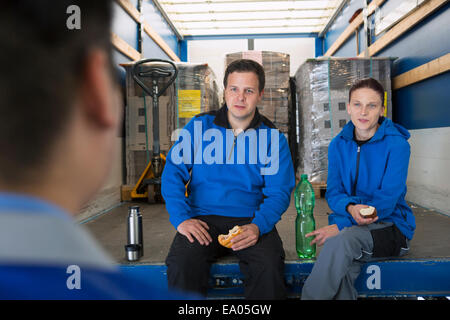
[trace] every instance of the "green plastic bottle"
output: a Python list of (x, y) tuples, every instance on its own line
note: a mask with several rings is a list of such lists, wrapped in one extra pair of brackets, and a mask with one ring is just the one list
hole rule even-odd
[(301, 174), (301, 179), (297, 185), (294, 193), (296, 210), (297, 210), (297, 216), (295, 225), (296, 233), (296, 250), (299, 257), (309, 259), (314, 258), (316, 254), (316, 244), (311, 245), (310, 243), (315, 237), (311, 237), (305, 238), (305, 235), (315, 230), (315, 220), (313, 214), (315, 199), (314, 191), (311, 184), (308, 180), (308, 176), (305, 174)]

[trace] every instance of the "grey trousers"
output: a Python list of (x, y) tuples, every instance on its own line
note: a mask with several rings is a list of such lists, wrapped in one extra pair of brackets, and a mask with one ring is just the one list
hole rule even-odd
[[(318, 258), (315, 263), (311, 272), (306, 281), (302, 290), (301, 300), (329, 300), (333, 299), (342, 300), (356, 300), (357, 296), (357, 292), (354, 286), (354, 282), (360, 273), (363, 264), (370, 261), (379, 260), (372, 257), (373, 249), (374, 245), (371, 230), (391, 227), (393, 223), (387, 222), (380, 222), (362, 226), (356, 225), (351, 227), (345, 228), (339, 232), (339, 234), (326, 240)], [(410, 248), (401, 248), (399, 256), (405, 255)]]

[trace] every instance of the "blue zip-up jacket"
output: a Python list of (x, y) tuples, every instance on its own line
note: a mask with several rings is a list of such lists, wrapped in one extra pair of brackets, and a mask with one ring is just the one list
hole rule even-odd
[(354, 124), (349, 121), (339, 134), (331, 141), (328, 151), (328, 174), (326, 198), (329, 206), (333, 213), (329, 215), (329, 224), (337, 224), (339, 230), (358, 224), (346, 209), (349, 204), (363, 204), (375, 207), (380, 221), (388, 221), (394, 223), (401, 232), (410, 240), (413, 236), (415, 228), (415, 218), (411, 209), (405, 201), (405, 197), (407, 190), (406, 183), (410, 152), (410, 146), (407, 140), (410, 136), (409, 132), (400, 125), (393, 123), (390, 119), (382, 117), (379, 121), (380, 125), (375, 134), (368, 142), (359, 147), (354, 140)]
[[(295, 178), (291, 156), (286, 139), (269, 120), (260, 114), (257, 109), (254, 117), (248, 128), (235, 138), (228, 121), (226, 104), (221, 109), (195, 116), (179, 133), (179, 139), (169, 151), (162, 176), (162, 193), (171, 222), (175, 228), (185, 220), (202, 215), (216, 215), (234, 217), (253, 217), (252, 222), (258, 226), (261, 235), (270, 232), (289, 206), (291, 193), (295, 185)], [(185, 197), (185, 186), (188, 182), (188, 197)]]
[(44, 299), (71, 300), (152, 299), (163, 300), (202, 299), (193, 295), (168, 290), (147, 278), (140, 277), (119, 268), (116, 264), (99, 245), (85, 228), (74, 221), (70, 215), (61, 208), (31, 195), (0, 192), (0, 300), (39, 300)]

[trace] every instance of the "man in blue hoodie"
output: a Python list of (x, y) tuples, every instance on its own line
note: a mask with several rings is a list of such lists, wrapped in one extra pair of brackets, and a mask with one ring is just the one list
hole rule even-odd
[[(412, 211), (405, 201), (407, 173), (411, 148), (407, 140), (410, 136), (406, 129), (384, 117), (384, 88), (376, 79), (368, 78), (356, 82), (350, 90), (347, 108), (351, 120), (331, 142), (328, 151), (329, 162), (326, 199), (332, 212), (329, 216), (329, 225), (305, 236), (316, 236), (311, 242), (324, 246), (302, 291), (302, 299), (357, 299), (357, 292), (354, 287), (354, 282), (359, 274), (363, 263), (370, 260), (403, 255), (409, 251), (408, 242), (412, 239), (415, 228), (415, 220)], [(361, 215), (359, 211), (369, 206), (374, 207), (377, 213), (375, 218), (367, 218)]]
[[(169, 152), (162, 177), (162, 192), (171, 221), (177, 232), (166, 260), (169, 286), (206, 295), (211, 264), (218, 256), (233, 252), (240, 260), (240, 268), (245, 277), (244, 292), (246, 299), (280, 299), (286, 297), (284, 281), (284, 250), (275, 225), (289, 206), (290, 196), (295, 184), (295, 177), (290, 153), (286, 139), (267, 118), (260, 114), (256, 106), (261, 101), (265, 80), (263, 67), (256, 62), (243, 59), (232, 62), (227, 68), (224, 77), (225, 99), (226, 104), (218, 110), (195, 116), (183, 129), (178, 131), (179, 138)], [(217, 241), (218, 235), (227, 233), (236, 225), (241, 226), (243, 232), (232, 240), (232, 249), (223, 248)], [(184, 196), (187, 184), (188, 197)]]

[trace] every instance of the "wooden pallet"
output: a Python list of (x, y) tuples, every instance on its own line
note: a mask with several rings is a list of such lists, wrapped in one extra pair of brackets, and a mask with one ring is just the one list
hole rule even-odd
[(131, 192), (133, 190), (134, 186), (135, 185), (121, 185), (121, 201), (132, 201)]
[[(310, 180), (310, 182), (313, 187), (316, 199), (317, 198), (324, 198), (327, 187), (327, 183), (323, 181), (315, 182), (311, 182)], [(296, 187), (300, 180), (300, 175), (298, 174), (296, 174)]]
[(315, 198), (321, 198), (325, 197), (327, 186), (326, 182), (311, 182), (311, 186), (312, 185), (314, 190)]

